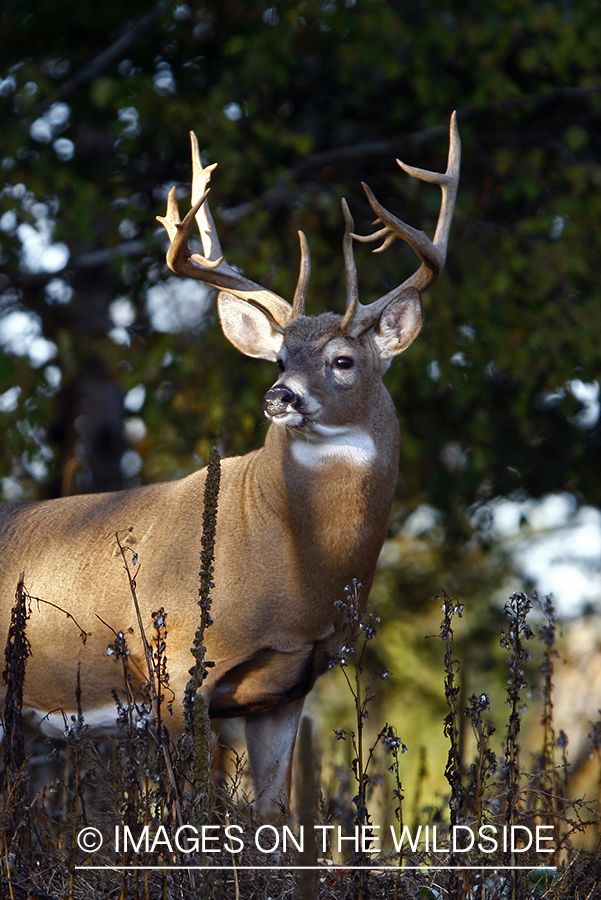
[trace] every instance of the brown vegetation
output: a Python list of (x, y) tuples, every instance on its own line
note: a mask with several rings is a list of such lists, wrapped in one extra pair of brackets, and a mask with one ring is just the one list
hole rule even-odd
[[(386, 680), (386, 670), (370, 675), (365, 664), (366, 646), (376, 635), (379, 618), (372, 612), (360, 615), (360, 584), (351, 584), (339, 606), (346, 619), (347, 641), (340, 659), (356, 713), (354, 729), (338, 729), (335, 737), (351, 748), (350, 768), (332, 783), (319, 783), (318, 759), (308, 718), (299, 732), (297, 813), (282, 830), (260, 824), (244, 791), (244, 760), (229, 748), (230, 771), (215, 783), (207, 780), (209, 747), (206, 711), (199, 699), (205, 663), (202, 652), (203, 629), (210, 623), (211, 551), (211, 504), (216, 505), (216, 488), (206, 510), (201, 581), (202, 621), (192, 650), (197, 662), (189, 688), (187, 729), (177, 748), (171, 742), (161, 714), (161, 695), (168, 690), (168, 611), (161, 610), (154, 616), (152, 638), (148, 640), (148, 682), (143, 703), (128, 694), (130, 676), (126, 636), (116, 635), (111, 650), (121, 662), (128, 703), (116, 702), (123, 735), (102, 754), (86, 723), (77, 684), (78, 716), (65, 724), (65, 745), (51, 752), (59, 772), (41, 779), (27, 766), (21, 714), (22, 686), (28, 654), (27, 619), (32, 612), (23, 579), (19, 582), (6, 649), (5, 772), (0, 814), (1, 894), (11, 898), (31, 897), (208, 898), (300, 898), (304, 900), (377, 897), (410, 898), (596, 900), (601, 892), (598, 802), (569, 798), (566, 736), (554, 728), (553, 684), (556, 630), (554, 609), (548, 597), (538, 627), (528, 623), (532, 602), (523, 592), (512, 595), (505, 608), (506, 625), (499, 639), (507, 657), (507, 697), (509, 716), (501, 755), (493, 751), (488, 696), (473, 694), (464, 705), (460, 699), (460, 667), (453, 650), (453, 626), (463, 606), (442, 596), (445, 693), (448, 712), (442, 727), (449, 743), (446, 777), (451, 791), (439, 810), (419, 810), (415, 821), (407, 822), (400, 759), (407, 748), (388, 722), (370, 739), (366, 726), (377, 680)], [(527, 770), (519, 749), (531, 643), (541, 641), (542, 745), (532, 771)], [(476, 750), (469, 767), (463, 762), (459, 739), (466, 721), (473, 732)], [(589, 748), (600, 776), (600, 722), (591, 723)], [(394, 828), (379, 826), (375, 812), (382, 800), (394, 809)], [(129, 580), (134, 603), (136, 582)], [(464, 849), (474, 834), (472, 849)]]

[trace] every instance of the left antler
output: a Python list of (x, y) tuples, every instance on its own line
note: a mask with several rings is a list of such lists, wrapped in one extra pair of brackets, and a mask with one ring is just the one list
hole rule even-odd
[[(355, 332), (364, 330), (376, 321), (391, 302), (408, 288), (415, 288), (420, 294), (434, 283), (444, 268), (459, 179), (461, 150), (461, 144), (454, 111), (450, 124), (450, 142), (447, 168), (445, 173), (438, 173), (411, 166), (397, 160), (401, 168), (410, 175), (423, 181), (440, 185), (442, 193), (442, 202), (434, 239), (430, 240), (425, 233), (413, 228), (397, 218), (380, 204), (369, 187), (363, 183), (368, 200), (377, 217), (376, 221), (384, 226), (371, 235), (362, 236), (353, 233), (353, 221), (345, 203), (343, 208), (346, 224), (344, 247), (347, 278), (347, 311), (342, 326)], [(370, 242), (382, 239), (382, 244), (373, 252), (381, 252), (398, 239), (406, 241), (422, 261), (417, 271), (400, 285), (384, 296), (368, 305), (363, 305), (358, 301), (356, 287), (356, 274), (352, 251), (352, 239), (362, 242)]]

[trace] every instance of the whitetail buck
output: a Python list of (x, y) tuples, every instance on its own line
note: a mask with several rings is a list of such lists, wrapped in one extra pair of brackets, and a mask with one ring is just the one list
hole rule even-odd
[[(423, 325), (420, 294), (436, 280), (444, 265), (459, 175), (460, 141), (453, 115), (447, 172), (442, 175), (400, 164), (409, 175), (442, 187), (442, 206), (434, 240), (396, 219), (363, 185), (381, 228), (370, 236), (355, 236), (350, 212), (344, 203), (346, 227), (343, 245), (347, 284), (347, 312), (305, 317), (304, 308), (310, 266), (306, 242), (301, 233), (301, 272), (292, 305), (237, 273), (224, 261), (206, 198), (212, 166), (203, 169), (196, 139), (192, 134), (192, 208), (181, 223), (173, 188), (164, 222), (171, 242), (166, 259), (172, 270), (222, 289), (217, 304), (224, 335), (244, 354), (277, 362), (281, 373), (265, 397), (264, 410), (271, 423), (262, 449), (223, 461), (216, 537), (212, 624), (205, 634), (207, 658), (215, 662), (202, 688), (214, 717), (244, 716), (257, 810), (265, 820), (276, 820), (288, 797), (292, 752), (304, 697), (340, 647), (340, 613), (333, 607), (353, 578), (360, 580), (366, 598), (388, 526), (397, 478), (400, 435), (394, 404), (381, 379), (391, 360), (414, 340)], [(64, 716), (74, 713), (76, 672), (81, 660), (82, 703), (87, 724), (105, 731), (115, 724), (116, 712), (110, 689), (119, 683), (118, 669), (105, 650), (113, 637), (95, 615), (117, 631), (135, 628), (128, 640), (133, 659), (144, 669), (144, 654), (115, 534), (121, 531), (138, 556), (137, 592), (145, 624), (159, 605), (167, 610), (170, 685), (175, 693), (175, 717), (167, 722), (176, 733), (182, 729), (181, 703), (192, 660), (190, 650), (198, 620), (198, 576), (205, 469), (183, 479), (115, 493), (75, 496), (39, 503), (8, 503), (0, 507), (1, 594), (3, 607), (0, 634), (7, 634), (10, 611), (21, 569), (29, 593), (68, 610), (91, 636), (83, 647), (72, 622), (48, 604), (34, 604), (27, 631), (33, 652), (26, 669), (24, 705), (45, 731), (63, 732)], [(381, 251), (397, 239), (408, 242), (422, 262), (413, 276), (367, 307), (358, 302), (352, 240), (382, 241)], [(195, 217), (201, 234), (203, 255), (190, 252), (187, 237)]]

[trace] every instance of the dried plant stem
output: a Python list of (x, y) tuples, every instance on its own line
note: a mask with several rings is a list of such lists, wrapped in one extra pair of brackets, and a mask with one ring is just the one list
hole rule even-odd
[[(147, 638), (137, 595), (136, 575), (139, 570), (139, 565), (134, 574), (132, 574), (126, 552), (128, 548), (124, 547), (119, 538), (119, 534), (115, 535), (123, 561), (137, 618), (146, 659), (149, 684), (149, 694), (154, 714), (157, 743), (161, 749), (170, 788), (171, 799), (174, 805), (178, 822), (180, 826), (184, 824), (181, 801), (178, 785), (173, 766), (168, 732), (162, 721), (162, 704), (163, 698), (162, 689), (164, 680), (161, 676), (160, 666), (155, 659), (150, 643)], [(132, 557), (137, 564), (137, 554)]]
[(6, 691), (4, 717), (4, 759), (9, 779), (13, 781), (25, 762), (25, 754), (22, 716), (23, 688), (27, 658), (31, 655), (31, 648), (26, 635), (26, 626), (29, 615), (27, 608), (27, 593), (24, 583), (24, 572), (21, 571), (15, 595), (15, 603), (11, 612), (11, 621), (5, 651), (6, 665), (3, 674), (3, 680), (6, 685)]
[(493, 775), (497, 768), (497, 757), (489, 745), (490, 739), (495, 731), (494, 725), (483, 721), (482, 714), (490, 709), (490, 702), (487, 694), (483, 693), (479, 695), (472, 695), (469, 699), (469, 704), (464, 711), (465, 715), (469, 717), (476, 740), (477, 748), (477, 758), (470, 768), (470, 779), (466, 795), (471, 807), (470, 811), (479, 827), (484, 821), (484, 805), (489, 776)]
[(450, 739), (450, 744), (445, 771), (445, 776), (451, 788), (450, 807), (450, 817), (452, 826), (458, 824), (463, 804), (463, 792), (461, 756), (460, 750), (457, 701), (460, 693), (460, 686), (456, 684), (456, 676), (460, 668), (459, 660), (453, 657), (453, 633), (452, 623), (455, 616), (461, 617), (463, 612), (463, 605), (454, 603), (443, 592), (442, 603), (443, 621), (441, 625), (440, 635), (445, 645), (444, 665), (445, 671), (445, 696), (449, 710), (444, 722), (444, 734)]
[(6, 832), (3, 836), (4, 856), (6, 868), (7, 880), (9, 891), (10, 900), (15, 900), (12, 875), (10, 861), (10, 856), (7, 837)]
[[(455, 682), (460, 666), (459, 660), (453, 658), (453, 632), (452, 623), (455, 616), (462, 617), (463, 605), (452, 602), (444, 591), (442, 601), (443, 620), (441, 625), (440, 636), (445, 645), (444, 663), (445, 677), (445, 696), (449, 711), (444, 721), (444, 734), (450, 740), (450, 745), (444, 774), (451, 788), (449, 804), (451, 826), (460, 824), (463, 805), (463, 790), (461, 755), (460, 749), (457, 704), (461, 689)], [(450, 896), (461, 896), (462, 887), (462, 873), (450, 872)], [(455, 855), (451, 853), (450, 860), (451, 867), (458, 863)]]
[[(133, 575), (131, 571), (126, 553), (129, 548), (124, 547), (120, 540), (119, 533), (115, 534), (118, 547), (122, 557), (127, 577), (137, 619), (147, 664), (147, 671), (149, 680), (150, 694), (154, 706), (159, 698), (159, 694), (155, 680), (155, 663), (151, 646), (147, 638), (137, 595), (137, 590), (136, 577), (139, 570), (139, 565), (137, 559), (137, 554), (134, 553), (133, 558), (137, 567)], [(159, 718), (160, 710), (155, 707), (155, 713)]]
[[(508, 701), (510, 708), (510, 713), (505, 748), (505, 822), (510, 827), (519, 823), (520, 773), (520, 748), (518, 739), (521, 728), (522, 702), (521, 695), (527, 684), (523, 665), (532, 658), (523, 643), (533, 637), (533, 633), (526, 621), (527, 616), (532, 606), (530, 599), (520, 591), (511, 595), (504, 611), (509, 621), (509, 629), (501, 634), (501, 644), (509, 653)], [(512, 870), (511, 875), (511, 900), (521, 900), (523, 893), (522, 879), (518, 870)], [(516, 865), (516, 854), (508, 851), (505, 855), (506, 864), (512, 866)]]
[(592, 725), (588, 735), (591, 745), (590, 756), (597, 759), (598, 774), (596, 788), (597, 792), (597, 797), (596, 802), (597, 810), (595, 818), (596, 842), (598, 847), (601, 846), (601, 718), (590, 724)]
[(3, 789), (0, 804), (0, 827), (3, 832), (4, 856), (10, 896), (14, 898), (11, 864), (12, 845), (19, 846), (17, 836), (24, 823), (29, 821), (29, 809), (27, 803), (27, 788), (28, 784), (22, 714), (23, 690), (27, 660), (31, 653), (31, 648), (26, 635), (26, 629), (29, 612), (27, 606), (28, 595), (24, 583), (24, 572), (21, 571), (15, 595), (15, 603), (11, 611), (11, 617), (5, 650), (6, 665), (3, 674), (3, 680), (6, 685), (5, 706), (2, 724), (4, 728), (4, 758), (5, 768)]
[(508, 697), (510, 712), (505, 748), (506, 810), (506, 824), (512, 825), (517, 823), (519, 816), (518, 804), (519, 794), (519, 776), (520, 772), (519, 759), (520, 750), (518, 739), (521, 728), (521, 693), (527, 685), (523, 665), (530, 660), (530, 655), (523, 643), (534, 635), (526, 622), (526, 617), (532, 606), (531, 602), (525, 594), (518, 592), (511, 595), (504, 611), (509, 620), (509, 629), (501, 634), (501, 645), (510, 652), (509, 664)]
[[(81, 675), (81, 665), (79, 661), (77, 671), (76, 689), (77, 721), (74, 726), (74, 739), (69, 741), (70, 746), (73, 757), (73, 779), (71, 821), (72, 819), (71, 842), (71, 858), (76, 854), (78, 823), (78, 807), (81, 800), (81, 766), (80, 739), (84, 726), (84, 722), (82, 706)], [(72, 900), (75, 874), (72, 861), (69, 865), (69, 874), (68, 897)]]
[[(334, 607), (344, 614), (346, 643), (337, 659), (354, 701), (356, 730), (348, 732), (343, 729), (336, 729), (338, 739), (350, 738), (355, 756), (351, 763), (354, 777), (357, 784), (357, 792), (353, 800), (357, 810), (355, 821), (361, 835), (368, 835), (372, 823), (367, 804), (367, 797), (370, 780), (369, 772), (376, 749), (381, 741), (393, 750), (403, 746), (390, 726), (384, 725), (366, 753), (364, 745), (365, 735), (365, 723), (368, 717), (368, 706), (375, 698), (373, 691), (373, 679), (365, 688), (362, 679), (365, 652), (368, 644), (376, 635), (376, 626), (380, 619), (375, 613), (367, 612), (363, 614), (360, 601), (361, 584), (354, 578), (352, 584), (345, 587), (346, 601), (337, 601)], [(354, 900), (369, 900), (369, 869), (363, 868), (354, 874), (353, 895)], [(364, 864), (370, 858), (360, 849), (352, 858), (352, 864), (356, 866)], [(346, 654), (353, 655), (355, 663), (352, 677), (347, 670)], [(383, 679), (388, 678), (389, 672), (382, 668), (376, 675)]]
[(554, 767), (555, 747), (555, 734), (553, 726), (553, 690), (554, 658), (557, 654), (555, 650), (556, 630), (556, 618), (551, 596), (546, 596), (542, 602), (544, 619), (543, 623), (538, 627), (538, 636), (544, 646), (543, 660), (540, 669), (543, 679), (542, 689), (543, 703), (543, 715), (542, 719), (543, 731), (543, 744), (540, 762), (541, 768), (548, 769)]
[[(542, 822), (546, 825), (554, 825), (557, 829), (561, 829), (561, 818), (559, 814), (564, 798), (565, 783), (555, 762), (555, 750), (564, 743), (561, 733), (557, 741), (553, 724), (553, 693), (554, 659), (558, 656), (555, 646), (557, 630), (556, 614), (551, 595), (540, 600), (544, 619), (538, 626), (537, 633), (544, 648), (543, 659), (541, 664), (543, 709), (542, 723), (543, 727), (543, 742), (538, 764), (538, 774), (535, 782), (536, 792), (533, 805), (541, 807)], [(554, 864), (559, 864), (559, 839), (553, 859)]]

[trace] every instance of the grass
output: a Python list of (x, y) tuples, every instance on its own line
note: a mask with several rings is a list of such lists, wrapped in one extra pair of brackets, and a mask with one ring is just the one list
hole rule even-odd
[[(386, 683), (387, 671), (369, 672), (367, 646), (377, 638), (378, 617), (364, 606), (359, 583), (350, 584), (338, 605), (346, 621), (346, 644), (338, 660), (354, 711), (354, 725), (336, 730), (331, 739), (347, 750), (346, 763), (320, 771), (319, 754), (310, 719), (302, 719), (297, 742), (297, 796), (287, 828), (278, 830), (257, 821), (252, 808), (243, 756), (228, 748), (229, 767), (219, 780), (209, 779), (211, 747), (207, 709), (199, 689), (210, 662), (205, 659), (203, 637), (210, 624), (212, 550), (220, 468), (214, 456), (205, 501), (205, 525), (199, 596), (199, 626), (191, 652), (191, 679), (186, 692), (186, 732), (176, 747), (170, 739), (163, 707), (169, 700), (167, 661), (169, 654), (168, 610), (157, 610), (151, 623), (139, 622), (145, 641), (148, 675), (145, 699), (134, 700), (126, 635), (116, 633), (110, 649), (120, 662), (127, 703), (114, 697), (123, 737), (100, 746), (90, 735), (77, 683), (78, 716), (65, 724), (65, 743), (40, 750), (54, 766), (48, 773), (28, 759), (21, 715), (23, 681), (30, 649), (27, 639), (28, 595), (23, 579), (19, 581), (6, 648), (5, 766), (0, 812), (0, 896), (10, 898), (141, 898), (199, 898), (247, 900), (366, 900), (373, 898), (440, 900), (599, 900), (601, 894), (600, 812), (598, 791), (601, 785), (601, 722), (591, 723), (590, 754), (597, 764), (597, 796), (592, 801), (568, 797), (567, 736), (554, 732), (553, 690), (557, 627), (550, 597), (540, 601), (537, 621), (531, 625), (533, 600), (522, 593), (513, 593), (505, 607), (505, 626), (498, 639), (505, 654), (507, 721), (500, 736), (489, 719), (491, 700), (483, 691), (463, 699), (460, 664), (454, 653), (454, 632), (459, 618), (466, 614), (460, 603), (442, 595), (440, 634), (446, 716), (441, 723), (441, 740), (447, 740), (446, 795), (437, 808), (423, 809), (419, 805), (420, 784), (412, 785), (413, 808), (408, 815), (402, 776), (406, 746), (390, 723), (373, 723), (377, 685)], [(541, 748), (528, 768), (521, 747), (524, 707), (535, 675), (540, 687)], [(118, 538), (136, 610), (135, 560)], [(540, 851), (524, 846), (538, 834)], [(534, 645), (541, 662), (533, 667)]]

